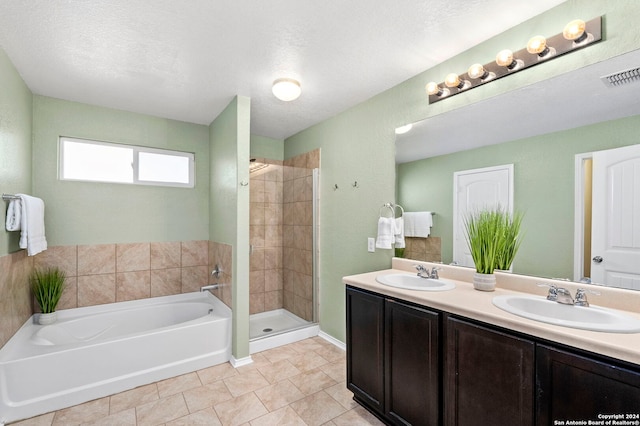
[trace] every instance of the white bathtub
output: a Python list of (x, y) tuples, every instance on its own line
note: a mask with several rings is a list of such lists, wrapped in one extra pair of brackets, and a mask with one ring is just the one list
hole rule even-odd
[(4, 423), (34, 416), (67, 407), (157, 381), (225, 362), (230, 359), (231, 335), (231, 310), (209, 292), (192, 293), (58, 311), (58, 322), (45, 326), (34, 324), (34, 317), (27, 321), (0, 351), (0, 422)]

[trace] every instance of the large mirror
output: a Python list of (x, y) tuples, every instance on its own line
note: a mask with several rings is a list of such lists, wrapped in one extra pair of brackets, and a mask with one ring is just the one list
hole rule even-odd
[[(640, 49), (557, 77), (426, 119), (415, 124), (410, 132), (398, 136), (396, 141), (397, 183), (397, 201), (408, 211), (434, 211), (432, 235), (442, 239), (442, 262), (453, 263), (453, 173), (461, 171), (508, 164), (514, 164), (514, 207), (525, 214), (523, 225), (525, 232), (523, 243), (513, 265), (513, 272), (530, 275), (575, 280), (593, 275), (595, 283), (640, 289), (640, 279), (630, 276), (611, 283), (590, 273), (597, 253), (591, 253), (589, 229), (590, 209), (585, 191), (589, 193), (589, 160), (594, 152), (602, 152), (640, 144), (640, 77), (615, 87), (606, 84), (601, 77), (640, 67)], [(635, 213), (618, 232), (632, 251), (640, 252), (640, 217)], [(640, 260), (629, 256), (623, 263), (640, 265)], [(640, 182), (640, 160), (635, 171), (636, 182)], [(598, 228), (599, 218), (594, 216), (592, 227)], [(634, 192), (640, 200), (640, 189), (637, 183)]]

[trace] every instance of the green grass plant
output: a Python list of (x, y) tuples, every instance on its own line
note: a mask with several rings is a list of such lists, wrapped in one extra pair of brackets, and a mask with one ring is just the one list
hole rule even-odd
[(500, 208), (476, 211), (463, 219), (467, 236), (467, 243), (476, 268), (477, 273), (492, 274), (496, 268), (508, 271), (521, 243), (520, 230), (523, 216), (520, 212), (512, 216)]
[(46, 314), (54, 312), (63, 292), (66, 277), (64, 272), (58, 268), (53, 267), (51, 268), (34, 270), (30, 278), (31, 288), (35, 298), (41, 309), (42, 313)]

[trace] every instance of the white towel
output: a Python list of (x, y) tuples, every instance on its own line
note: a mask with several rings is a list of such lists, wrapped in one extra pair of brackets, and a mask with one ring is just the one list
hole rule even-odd
[(47, 242), (45, 236), (44, 213), (44, 203), (42, 199), (23, 194), (15, 194), (20, 197), (22, 210), (21, 215), (21, 236), (19, 244), (20, 248), (27, 249), (28, 256), (33, 256), (47, 249)]
[(430, 235), (432, 224), (432, 216), (431, 212), (426, 211), (422, 212), (405, 212), (403, 216), (404, 218), (404, 235), (407, 237), (420, 237), (425, 238)]
[(395, 219), (395, 248), (405, 248), (404, 229), (404, 221), (403, 217), (400, 217)]
[(7, 211), (6, 220), (6, 231), (17, 231), (21, 229), (21, 225), (22, 207), (21, 199), (12, 199), (9, 203)]
[(395, 219), (390, 217), (380, 217), (378, 223), (378, 233), (376, 241), (376, 248), (385, 249), (392, 249), (392, 244), (394, 241)]

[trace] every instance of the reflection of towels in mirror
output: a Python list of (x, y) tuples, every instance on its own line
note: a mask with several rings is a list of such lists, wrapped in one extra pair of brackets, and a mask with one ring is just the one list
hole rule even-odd
[(376, 248), (383, 249), (392, 249), (392, 244), (395, 238), (394, 234), (395, 230), (395, 219), (391, 217), (380, 217), (378, 223), (378, 235), (376, 241)]
[(7, 210), (6, 217), (6, 231), (17, 231), (21, 229), (21, 225), (22, 205), (21, 200), (19, 197), (16, 199), (11, 199)]
[(407, 237), (420, 237), (424, 238), (429, 237), (432, 225), (432, 214), (428, 211), (421, 212), (405, 212), (403, 216), (404, 218), (404, 235)]
[(395, 219), (395, 233), (394, 237), (395, 248), (405, 248), (404, 229), (404, 221), (403, 217), (399, 217)]

